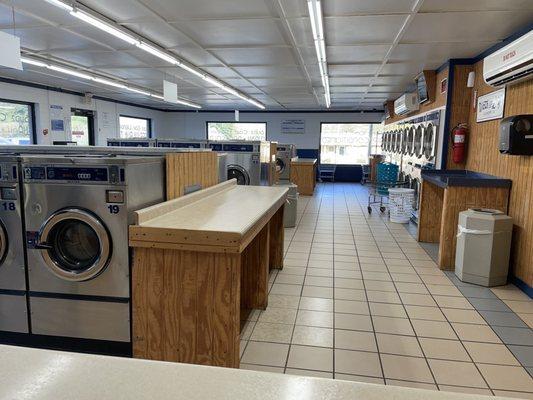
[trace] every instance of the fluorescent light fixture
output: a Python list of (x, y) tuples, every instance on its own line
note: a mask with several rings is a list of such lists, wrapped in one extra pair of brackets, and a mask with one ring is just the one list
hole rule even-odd
[(150, 94), (150, 96), (161, 100), (164, 100), (164, 96), (163, 96), (156, 94), (152, 94), (154, 93)]
[(21, 60), (23, 63), (32, 65), (45, 68), (48, 66), (46, 63), (36, 60), (24, 57), (22, 57)]
[(203, 108), (199, 105), (191, 102), (185, 101), (187, 100), (178, 99), (176, 103), (188, 106), (194, 108), (199, 109)]
[(225, 90), (226, 90), (230, 89), (226, 87), (223, 83), (212, 77), (208, 75), (204, 75), (203, 78), (205, 81), (214, 85)]
[(169, 63), (174, 65), (178, 65), (180, 62), (173, 57), (165, 52), (158, 49), (144, 42), (138, 42), (134, 44), (139, 48)]
[(119, 29), (114, 27), (110, 24), (103, 21), (93, 16), (86, 12), (79, 9), (77, 9), (70, 11), (71, 15), (101, 30), (114, 36), (132, 45), (137, 44), (138, 40), (126, 33)]
[(73, 10), (73, 7), (70, 5), (58, 0), (44, 0), (47, 2), (55, 6), (63, 9), (69, 11), (69, 12)]
[(93, 77), (85, 73), (79, 72), (78, 71), (66, 68), (59, 66), (51, 65), (46, 67), (49, 68), (49, 69), (69, 75), (78, 77), (84, 79), (88, 80), (92, 80), (94, 78)]
[(179, 63), (178, 66), (183, 69), (203, 79), (205, 75), (203, 72), (186, 64), (182, 63)]
[(328, 72), (326, 48), (325, 43), (324, 34), (323, 17), (321, 5), (321, 0), (308, 0), (308, 7), (314, 43), (323, 87), (324, 87), (324, 96), (327, 109), (331, 106), (331, 101)]
[(146, 96), (150, 96), (152, 94), (144, 90), (138, 89), (131, 87), (126, 87), (127, 90), (136, 93), (141, 94)]
[(119, 82), (110, 80), (104, 78), (94, 77), (93, 80), (98, 83), (118, 88), (127, 89), (127, 87), (123, 84)]

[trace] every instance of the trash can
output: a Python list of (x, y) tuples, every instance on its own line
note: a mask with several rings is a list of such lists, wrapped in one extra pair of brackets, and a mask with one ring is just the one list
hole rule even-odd
[(490, 287), (507, 284), (513, 224), (512, 218), (498, 210), (484, 209), (470, 209), (459, 213), (455, 266), (455, 274), (461, 281)]
[(412, 216), (414, 200), (414, 196), (415, 192), (414, 189), (400, 188), (392, 188), (388, 189), (389, 199), (390, 221), (396, 223), (408, 223)]
[(296, 226), (297, 216), (297, 208), (298, 196), (297, 185), (289, 182), (280, 182), (275, 185), (278, 186), (289, 187), (289, 190), (287, 200), (284, 211), (284, 228), (291, 228)]

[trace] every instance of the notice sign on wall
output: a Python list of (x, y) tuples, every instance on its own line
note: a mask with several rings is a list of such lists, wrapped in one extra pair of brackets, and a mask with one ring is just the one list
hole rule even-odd
[(477, 101), (477, 122), (481, 122), (490, 120), (499, 119), (503, 118), (504, 113), (505, 99), (505, 88), (498, 90), (479, 97)]
[(51, 130), (54, 132), (62, 132), (65, 130), (64, 126), (63, 107), (59, 105), (50, 105), (50, 110)]
[(304, 134), (305, 132), (305, 120), (301, 119), (286, 119), (288, 120), (283, 120), (281, 123), (281, 133), (284, 134)]

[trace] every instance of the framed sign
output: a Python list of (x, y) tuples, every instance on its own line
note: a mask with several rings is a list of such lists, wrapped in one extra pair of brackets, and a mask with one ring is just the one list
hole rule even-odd
[(505, 98), (505, 88), (478, 97), (477, 102), (477, 115), (476, 122), (482, 122), (497, 119), (502, 119), (504, 114)]
[(304, 134), (305, 132), (305, 120), (301, 119), (286, 119), (288, 120), (283, 120), (281, 123), (281, 133), (284, 134)]

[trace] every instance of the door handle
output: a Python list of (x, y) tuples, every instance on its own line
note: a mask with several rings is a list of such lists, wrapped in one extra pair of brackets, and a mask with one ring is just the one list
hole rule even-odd
[(35, 245), (35, 249), (44, 250), (51, 250), (53, 247), (50, 245), (46, 243), (38, 243)]

